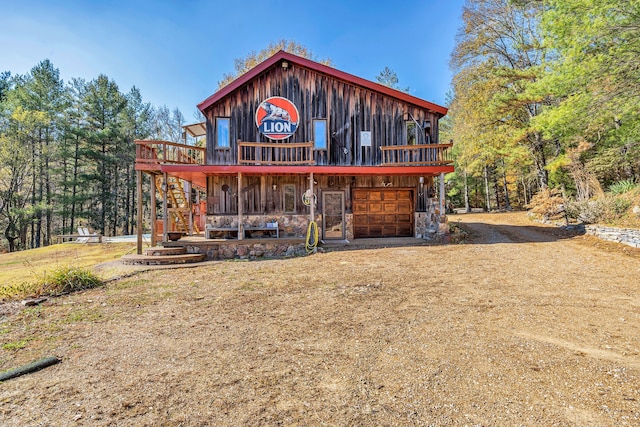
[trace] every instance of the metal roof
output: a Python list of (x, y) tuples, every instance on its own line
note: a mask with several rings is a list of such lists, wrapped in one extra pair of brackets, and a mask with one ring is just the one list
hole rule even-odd
[(199, 122), (201, 123), (197, 123), (183, 126), (184, 131), (186, 131), (189, 135), (193, 137), (197, 137), (204, 136), (206, 133), (206, 122)]

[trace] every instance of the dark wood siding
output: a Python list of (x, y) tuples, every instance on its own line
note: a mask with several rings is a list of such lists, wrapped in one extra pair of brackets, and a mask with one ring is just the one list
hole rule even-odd
[[(313, 139), (312, 119), (328, 119), (328, 150), (315, 152), (316, 164), (349, 166), (376, 165), (381, 163), (380, 146), (407, 145), (406, 120), (410, 114), (418, 123), (431, 122), (431, 135), (437, 135), (437, 123), (439, 114), (390, 97), (293, 64), (286, 70), (277, 64), (208, 108), (205, 113), (207, 120), (207, 164), (236, 164), (237, 150), (236, 141), (270, 141), (258, 132), (254, 116), (259, 103), (270, 96), (282, 96), (292, 101), (300, 112), (300, 121), (298, 129), (288, 142), (307, 142)], [(226, 149), (215, 149), (215, 117), (230, 117), (231, 148)], [(362, 147), (360, 139), (360, 131), (371, 131), (372, 147)], [(428, 142), (421, 132), (416, 143), (421, 144)]]
[[(434, 192), (434, 182), (432, 177), (425, 177), (425, 182), (421, 187), (418, 177), (406, 176), (314, 176), (316, 182), (314, 186), (317, 197), (317, 204), (316, 212), (322, 212), (322, 201), (321, 192), (326, 191), (345, 191), (345, 211), (350, 214), (354, 210), (352, 206), (353, 192), (362, 189), (370, 189), (377, 188), (383, 190), (400, 188), (412, 191), (413, 211), (418, 212), (426, 210), (429, 194)], [(293, 184), (295, 188), (296, 214), (308, 214), (310, 209), (301, 202), (303, 193), (309, 188), (309, 181), (307, 175), (300, 175), (280, 176), (271, 175), (267, 176), (248, 176), (242, 177), (246, 188), (243, 192), (243, 212), (247, 214), (284, 213), (284, 189), (286, 184)], [(209, 176), (207, 188), (207, 214), (237, 214), (237, 176), (233, 175)], [(224, 187), (227, 191), (223, 192)]]

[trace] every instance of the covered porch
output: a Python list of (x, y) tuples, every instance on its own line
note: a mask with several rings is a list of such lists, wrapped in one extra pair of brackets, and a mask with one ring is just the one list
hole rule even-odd
[[(209, 157), (221, 157), (224, 153), (207, 153), (205, 147), (162, 141), (137, 141), (136, 169), (138, 173), (138, 252), (142, 251), (143, 216), (142, 202), (143, 174), (150, 177), (149, 193), (150, 209), (151, 245), (155, 246), (161, 240), (164, 246), (170, 244), (169, 231), (177, 231), (182, 236), (183, 242), (195, 236), (201, 238), (230, 237), (239, 241), (258, 238), (270, 239), (303, 238), (309, 223), (314, 220), (320, 229), (320, 238), (340, 240), (356, 238), (351, 188), (386, 189), (404, 189), (411, 192), (413, 234), (423, 236), (425, 216), (444, 216), (444, 174), (454, 169), (448, 151), (452, 144), (436, 144), (390, 147), (383, 156), (385, 162), (380, 165), (344, 166), (315, 165), (311, 143), (251, 143), (239, 142), (236, 156), (228, 156), (224, 164), (204, 164)], [(161, 216), (157, 221), (157, 192), (162, 198)], [(160, 222), (161, 235), (156, 234), (156, 221)], [(192, 198), (193, 191), (207, 196)], [(437, 203), (430, 201), (438, 193)], [(435, 177), (439, 178), (439, 189), (435, 183)], [(330, 205), (335, 207), (334, 211), (325, 209)], [(175, 224), (181, 224), (180, 230), (175, 230)], [(229, 233), (222, 237), (217, 231)]]

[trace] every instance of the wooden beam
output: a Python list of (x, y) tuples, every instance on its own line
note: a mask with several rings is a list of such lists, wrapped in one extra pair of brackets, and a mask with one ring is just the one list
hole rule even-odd
[(439, 191), (440, 195), (439, 199), (440, 207), (440, 217), (443, 218), (446, 216), (445, 205), (445, 174), (441, 172), (440, 176), (439, 185)]
[(187, 197), (187, 206), (189, 210), (188, 219), (188, 229), (189, 235), (193, 235), (193, 207), (191, 193), (192, 195), (192, 183), (188, 181), (187, 180), (188, 186), (188, 192), (186, 188), (185, 190), (185, 197)]
[(157, 189), (156, 186), (156, 175), (151, 175), (151, 190), (150, 199), (151, 207), (150, 205), (151, 228), (151, 246), (155, 247), (157, 242), (156, 217), (157, 217), (156, 206), (156, 193)]
[[(267, 187), (266, 176), (262, 175), (261, 177), (260, 175), (260, 211), (263, 212), (263, 213), (267, 211)], [(273, 198), (274, 196), (274, 192), (272, 190), (271, 194)]]
[(167, 235), (168, 231), (168, 223), (169, 225), (168, 216), (168, 203), (167, 199), (168, 187), (168, 176), (165, 171), (163, 174), (162, 193), (163, 191), (163, 242), (168, 242), (168, 237)]
[(142, 224), (142, 179), (142, 171), (137, 171), (137, 217), (136, 221), (137, 239), (137, 254), (142, 254), (142, 235), (143, 231)]
[(315, 221), (315, 217), (314, 188), (314, 175), (312, 171), (310, 174), (310, 188), (311, 192), (310, 209), (310, 221)]
[(243, 180), (242, 173), (238, 171), (238, 185), (237, 196), (238, 218), (238, 240), (243, 240), (244, 236), (243, 221), (243, 198), (242, 194), (243, 186)]
[(442, 173), (454, 172), (454, 165), (424, 166), (270, 166), (248, 165), (204, 165), (200, 166), (190, 165), (162, 165), (161, 170), (165, 172), (169, 172), (174, 176), (191, 181), (197, 179), (196, 175), (200, 175), (203, 182), (206, 175), (235, 175), (240, 172), (246, 175), (307, 175), (312, 172), (319, 175), (341, 175), (360, 176), (367, 175), (378, 176), (382, 175), (397, 176), (436, 176)]

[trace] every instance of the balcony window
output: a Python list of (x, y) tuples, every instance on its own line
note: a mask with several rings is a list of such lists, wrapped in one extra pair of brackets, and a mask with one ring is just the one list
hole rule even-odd
[(216, 148), (226, 148), (230, 147), (230, 118), (216, 118)]
[(317, 119), (313, 121), (314, 150), (327, 150), (327, 120), (323, 119)]
[(417, 127), (415, 122), (413, 121), (407, 121), (406, 123), (407, 141), (407, 145), (416, 145), (417, 143)]

